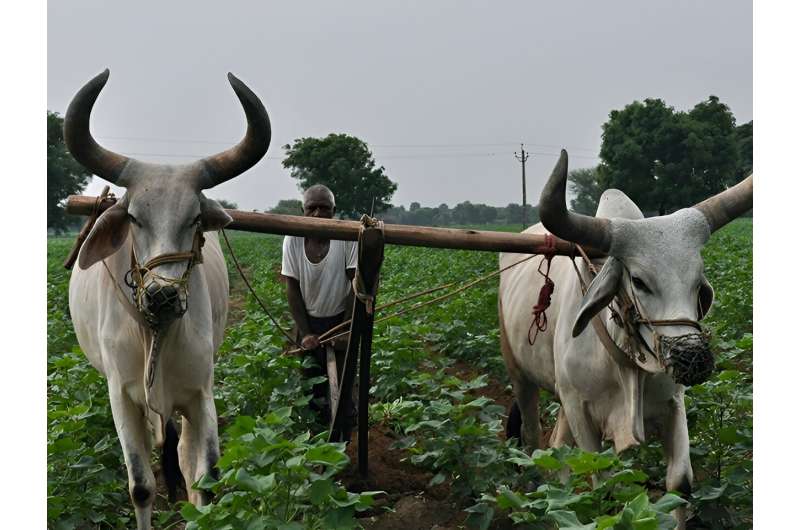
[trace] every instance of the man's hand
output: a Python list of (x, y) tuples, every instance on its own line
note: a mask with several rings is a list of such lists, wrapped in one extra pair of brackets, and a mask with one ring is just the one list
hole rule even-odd
[(320, 342), (318, 336), (313, 334), (308, 334), (303, 337), (301, 341), (301, 347), (306, 350), (315, 350), (320, 346)]

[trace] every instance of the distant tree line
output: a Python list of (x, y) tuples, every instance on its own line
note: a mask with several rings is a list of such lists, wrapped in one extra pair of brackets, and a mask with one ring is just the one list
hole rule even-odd
[[(522, 206), (513, 202), (504, 207), (498, 207), (467, 201), (463, 201), (452, 208), (443, 203), (435, 207), (422, 207), (419, 202), (412, 202), (407, 210), (404, 206), (391, 207), (381, 214), (381, 218), (386, 222), (399, 224), (437, 226), (472, 225), (501, 224), (522, 224)], [(527, 217), (529, 225), (538, 222), (538, 208), (527, 205)]]
[[(522, 206), (513, 202), (504, 207), (498, 207), (465, 201), (452, 208), (443, 203), (436, 207), (424, 207), (418, 202), (412, 202), (407, 210), (405, 206), (390, 206), (382, 212), (375, 215), (386, 222), (398, 224), (434, 226), (477, 225), (494, 224), (522, 224)], [(276, 206), (267, 210), (268, 212), (289, 215), (303, 215), (302, 201), (298, 199), (285, 199), (279, 201)], [(529, 225), (538, 222), (538, 208), (527, 205), (527, 216)]]

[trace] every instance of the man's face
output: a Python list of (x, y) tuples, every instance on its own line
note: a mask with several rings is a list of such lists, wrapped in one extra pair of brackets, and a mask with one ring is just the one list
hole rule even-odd
[(304, 216), (322, 218), (332, 218), (335, 212), (335, 208), (328, 194), (323, 191), (312, 191), (305, 196), (304, 207)]

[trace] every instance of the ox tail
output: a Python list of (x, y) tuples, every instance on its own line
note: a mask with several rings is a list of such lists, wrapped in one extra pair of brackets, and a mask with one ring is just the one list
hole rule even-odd
[(162, 450), (162, 468), (168, 493), (169, 502), (174, 503), (177, 499), (177, 492), (178, 486), (182, 477), (179, 465), (178, 452), (178, 448), (179, 436), (173, 420), (171, 418), (166, 422), (165, 431), (165, 438)]
[(506, 439), (516, 438), (519, 442), (522, 438), (521, 436), (522, 418), (520, 409), (516, 400), (514, 400), (510, 407), (506, 424)]

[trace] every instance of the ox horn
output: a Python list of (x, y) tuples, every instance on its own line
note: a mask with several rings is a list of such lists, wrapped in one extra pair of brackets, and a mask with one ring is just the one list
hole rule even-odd
[(539, 216), (544, 227), (558, 237), (567, 240), (607, 253), (610, 249), (612, 240), (609, 220), (587, 216), (568, 211), (566, 207), (566, 193), (568, 158), (567, 151), (562, 149), (559, 159), (552, 173), (541, 194), (539, 206)]
[(91, 135), (89, 128), (90, 117), (93, 106), (100, 92), (107, 82), (109, 75), (109, 68), (104, 71), (85, 84), (72, 99), (66, 111), (64, 122), (64, 139), (69, 150), (76, 160), (96, 175), (114, 184), (125, 185), (118, 181), (122, 171), (129, 158), (107, 150), (100, 146)]
[(753, 208), (753, 176), (752, 174), (741, 182), (709, 198), (694, 206), (698, 210), (706, 217), (711, 233)]
[(245, 136), (238, 144), (227, 150), (203, 159), (207, 171), (201, 184), (201, 189), (208, 189), (233, 178), (247, 170), (257, 163), (265, 154), (269, 146), (271, 138), (271, 127), (269, 117), (264, 106), (258, 97), (241, 81), (232, 74), (228, 72), (228, 79), (244, 109), (248, 124)]

